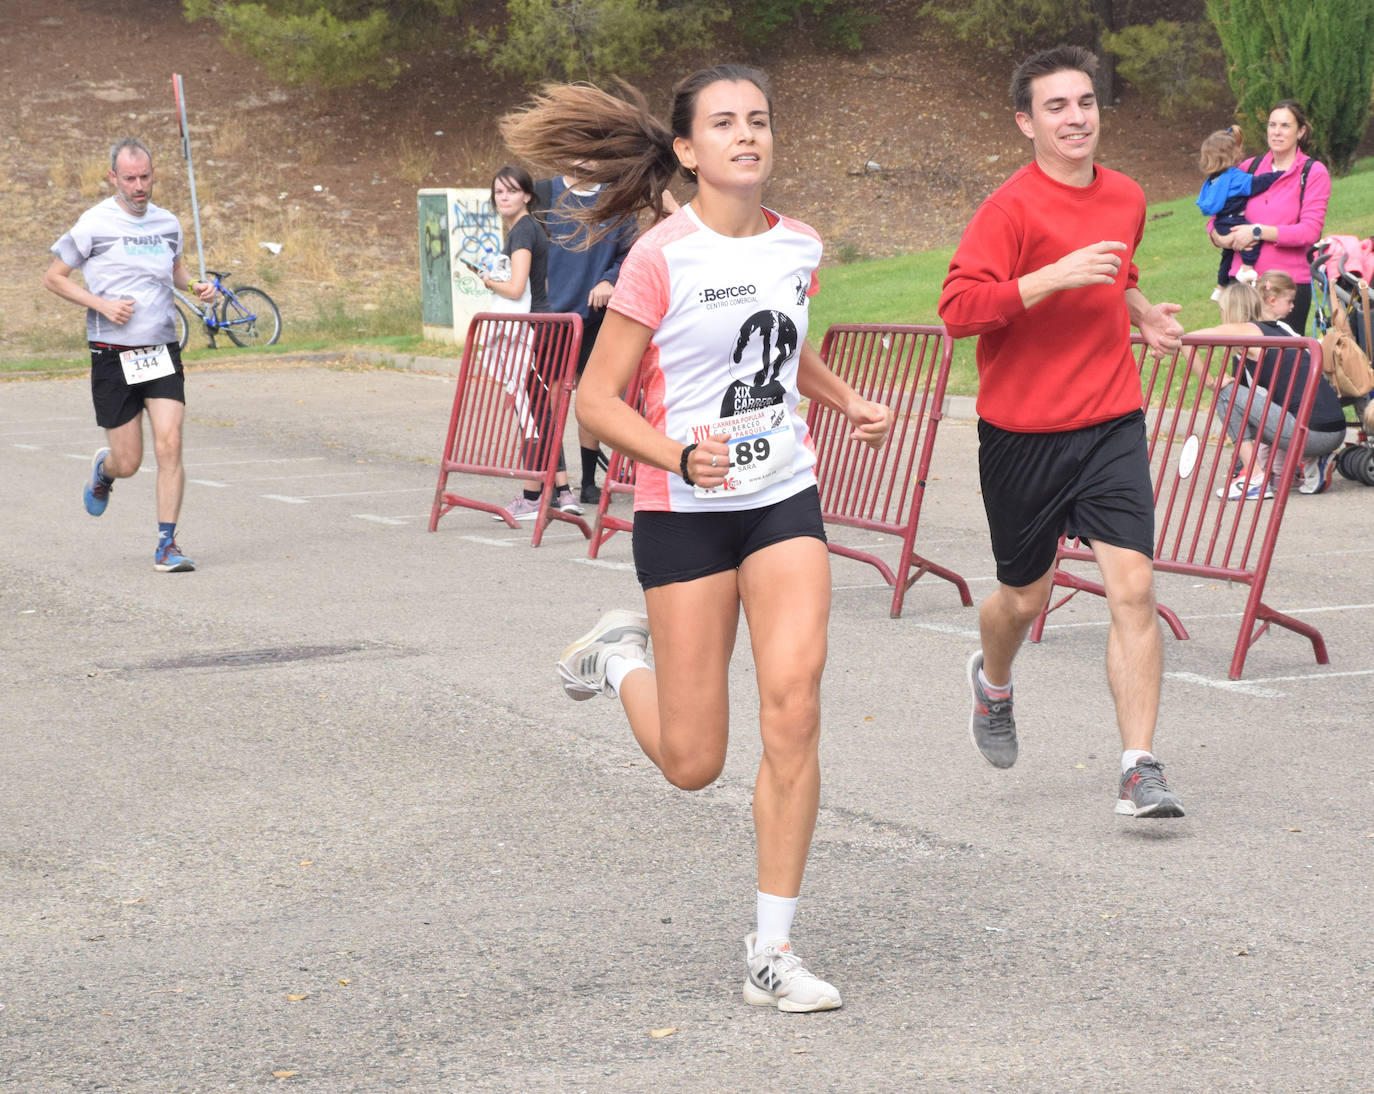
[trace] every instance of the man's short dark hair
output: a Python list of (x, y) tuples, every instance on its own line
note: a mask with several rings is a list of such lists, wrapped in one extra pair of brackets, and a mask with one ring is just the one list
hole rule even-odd
[(127, 137), (119, 139), (112, 147), (110, 154), (110, 171), (117, 171), (117, 159), (122, 152), (140, 153), (148, 158), (150, 165), (152, 161), (151, 153), (143, 142), (135, 138)]
[(1022, 62), (1013, 73), (1010, 90), (1015, 112), (1029, 116), (1032, 111), (1031, 83), (1036, 78), (1067, 70), (1083, 72), (1091, 80), (1095, 80), (1099, 59), (1090, 51), (1082, 46), (1061, 45), (1036, 53)]

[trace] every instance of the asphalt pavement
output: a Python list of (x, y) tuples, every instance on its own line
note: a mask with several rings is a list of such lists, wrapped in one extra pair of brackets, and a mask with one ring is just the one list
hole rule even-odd
[[(1219, 581), (1161, 575), (1159, 592), (1193, 634), (1167, 643), (1158, 753), (1188, 812), (1177, 822), (1116, 817), (1119, 745), (1104, 670), (1106, 605), (1080, 595), (1016, 662), (1021, 759), (1009, 772), (988, 767), (969, 744), (965, 660), (977, 645), (976, 616), (942, 580), (922, 578), (896, 621), (877, 571), (837, 557), (824, 703), (822, 808), (794, 935), (799, 953), (844, 993), (840, 1012), (793, 1016), (746, 1006), (739, 993), (754, 897), (751, 788), (760, 753), (747, 635), (732, 665), (732, 750), (721, 780), (695, 795), (672, 789), (641, 756), (615, 703), (567, 701), (553, 671), (559, 651), (606, 609), (641, 604), (624, 533), (592, 560), (577, 528), (556, 523), (540, 545), (480, 512), (456, 511), (426, 530), (453, 379), (381, 368), (280, 364), (195, 370), (188, 382), (187, 491), (178, 538), (196, 573), (154, 572), (153, 464), (116, 486), (104, 517), (86, 516), (80, 490), (100, 440), (84, 376), (0, 382), (0, 1091), (911, 1091), (1367, 1091), (1374, 1088), (1373, 776), (1367, 753), (1374, 686), (1374, 490), (1340, 478), (1328, 495), (1291, 498), (1265, 600), (1323, 630), (1332, 663), (1318, 666), (1306, 639), (1274, 629), (1255, 642), (1241, 682), (1226, 679), (1246, 589)], [(994, 583), (967, 416), (941, 423), (917, 550), (963, 575), (979, 599)], [(514, 484), (473, 477), (464, 487), (503, 502)], [(895, 539), (847, 532), (843, 540), (896, 555)]]

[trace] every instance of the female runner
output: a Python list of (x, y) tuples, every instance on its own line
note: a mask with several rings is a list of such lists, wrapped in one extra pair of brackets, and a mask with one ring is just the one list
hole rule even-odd
[[(576, 412), (580, 424), (638, 463), (632, 549), (648, 612), (611, 611), (564, 652), (557, 669), (571, 698), (619, 697), (639, 745), (671, 783), (685, 789), (703, 789), (722, 772), (728, 737), (728, 669), (743, 606), (758, 679), (763, 753), (752, 802), (757, 840), (757, 929), (746, 937), (745, 1001), (786, 1011), (817, 1011), (841, 1006), (837, 989), (807, 970), (790, 945), (792, 920), (818, 811), (820, 705), (831, 583), (809, 435), (795, 408), (803, 395), (847, 415), (855, 439), (881, 447), (891, 424), (889, 409), (861, 398), (829, 370), (806, 341), (808, 305), (823, 247), (813, 229), (761, 207), (762, 191), (772, 169), (774, 133), (768, 82), (760, 71), (726, 64), (696, 73), (675, 87), (670, 131), (650, 115), (639, 92), (623, 85), (621, 98), (584, 86), (549, 87), (529, 108), (504, 118), (502, 131), (514, 153), (558, 171), (584, 161), (583, 177), (602, 184), (601, 199), (586, 215), (589, 227), (652, 209), (661, 214), (661, 196), (676, 169), (698, 186), (691, 202), (646, 232), (628, 254), (580, 388)], [(621, 397), (642, 362), (647, 396), (643, 417)], [(644, 659), (652, 635), (656, 669)]]

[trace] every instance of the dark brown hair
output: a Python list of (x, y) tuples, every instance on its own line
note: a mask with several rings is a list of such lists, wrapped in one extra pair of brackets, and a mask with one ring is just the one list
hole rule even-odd
[(1099, 59), (1083, 46), (1061, 45), (1041, 51), (1024, 60), (1015, 70), (1011, 80), (1010, 90), (1015, 112), (1029, 116), (1032, 112), (1031, 82), (1037, 78), (1066, 70), (1082, 72), (1095, 82)]
[(493, 209), (496, 207), (495, 186), (499, 180), (515, 186), (529, 196), (531, 200), (526, 205), (527, 211), (534, 212), (539, 203), (536, 193), (533, 179), (529, 172), (522, 167), (511, 165), (507, 165), (498, 169), (493, 178), (490, 193), (490, 199)]
[(1285, 109), (1292, 114), (1300, 131), (1297, 140), (1298, 147), (1306, 154), (1309, 150), (1309, 142), (1311, 131), (1304, 109), (1297, 101), (1290, 99), (1285, 99), (1276, 103), (1271, 109), (1270, 114), (1279, 109)]
[(669, 127), (653, 116), (641, 91), (617, 78), (614, 94), (585, 83), (548, 85), (527, 105), (500, 118), (499, 129), (510, 151), (542, 169), (578, 178), (580, 185), (600, 184), (596, 204), (574, 214), (588, 229), (578, 244), (589, 246), (643, 210), (652, 210), (656, 219), (663, 217), (662, 195), (676, 173), (695, 183), (695, 173), (682, 167), (673, 148), (675, 137), (690, 138), (698, 96), (704, 88), (720, 81), (752, 83), (762, 91), (772, 112), (770, 87), (764, 73), (742, 65), (724, 64), (694, 72), (674, 86)]

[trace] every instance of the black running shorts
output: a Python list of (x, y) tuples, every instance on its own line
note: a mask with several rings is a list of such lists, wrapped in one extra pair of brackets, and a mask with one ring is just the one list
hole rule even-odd
[(814, 485), (775, 504), (756, 509), (714, 512), (637, 511), (634, 516), (632, 547), (638, 579), (644, 589), (696, 579), (738, 568), (746, 557), (763, 548), (791, 538), (810, 537), (826, 542), (817, 489)]
[(184, 403), (184, 376), (179, 347), (176, 343), (166, 344), (177, 372), (172, 375), (134, 385), (127, 384), (120, 359), (120, 352), (130, 347), (116, 346), (100, 343), (90, 343), (91, 363), (91, 386), (97, 426), (107, 429), (115, 428), (136, 418), (143, 411), (145, 400), (152, 398), (165, 398)]
[(1052, 569), (1060, 535), (1133, 549), (1153, 558), (1154, 508), (1143, 413), (1136, 411), (1120, 418), (1077, 430), (1057, 433), (1020, 433), (1003, 430), (982, 420), (978, 422), (980, 479), (999, 582), (1016, 588), (1032, 584)]

